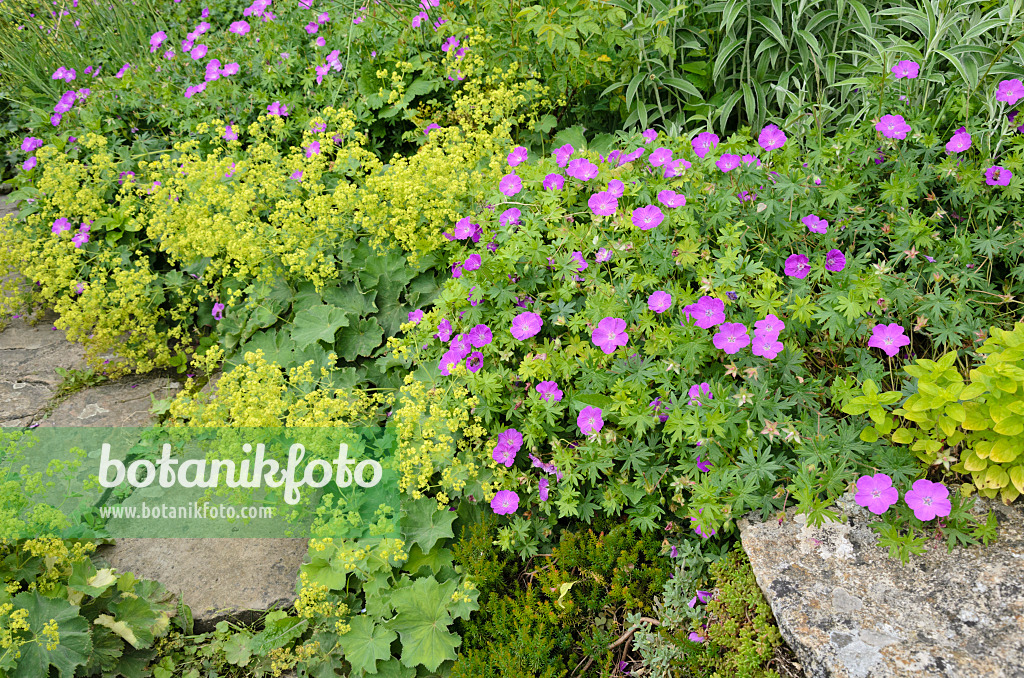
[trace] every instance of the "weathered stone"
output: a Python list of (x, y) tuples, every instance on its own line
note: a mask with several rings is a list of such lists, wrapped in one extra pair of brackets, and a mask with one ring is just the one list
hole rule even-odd
[(192, 612), (197, 632), (210, 631), (217, 622), (227, 619), (247, 624), (256, 621), (266, 610), (290, 608), (297, 598), (298, 569), (307, 553), (308, 539), (173, 539), (125, 539), (97, 549), (96, 556), (120, 571), (129, 571), (142, 578), (159, 580), (169, 591), (181, 594)]
[(867, 527), (878, 518), (855, 504), (849, 494), (838, 501), (844, 520), (813, 529), (791, 511), (786, 520), (758, 523), (745, 519), (740, 522), (741, 537), (758, 583), (772, 607), (782, 635), (797, 654), (810, 678), (879, 678), (920, 676), (1024, 678), (1024, 508), (979, 500), (980, 510), (994, 509), (1000, 521), (998, 542), (947, 553), (944, 542), (933, 542), (925, 555), (913, 556), (906, 567), (877, 545), (877, 535)]
[(170, 398), (180, 387), (180, 383), (167, 378), (149, 377), (129, 377), (113, 382), (109, 382), (79, 391), (57, 406), (49, 417), (42, 422), (41, 426), (75, 427), (80, 426), (104, 426), (109, 427), (150, 426), (156, 418), (150, 413), (152, 393), (157, 399)]

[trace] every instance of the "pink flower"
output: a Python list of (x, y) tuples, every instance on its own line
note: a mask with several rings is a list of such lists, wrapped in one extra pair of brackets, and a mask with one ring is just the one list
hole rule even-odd
[(753, 155), (748, 154), (741, 157), (741, 162), (745, 164), (756, 164), (757, 167), (761, 167), (762, 165), (761, 161), (757, 157)]
[(1008, 186), (1013, 176), (1011, 172), (1000, 166), (992, 166), (986, 170), (985, 175), (987, 184), (991, 186)]
[(511, 173), (504, 176), (499, 183), (499, 191), (507, 197), (514, 196), (522, 190), (522, 182), (520, 177), (514, 173)]
[(843, 253), (837, 249), (830, 249), (826, 255), (825, 269), (831, 272), (841, 272), (845, 267), (846, 263), (846, 259)]
[(608, 182), (607, 191), (616, 198), (619, 198), (623, 196), (625, 186), (623, 182), (616, 179), (614, 179)]
[(620, 346), (625, 346), (628, 342), (628, 335), (625, 331), (626, 327), (626, 323), (624, 319), (609, 317), (605, 317), (598, 324), (592, 333), (592, 342), (600, 348), (606, 354), (611, 354)]
[(571, 254), (573, 259), (577, 264), (577, 270), (582, 271), (588, 268), (588, 264), (585, 259), (581, 251), (575, 251)]
[(507, 159), (509, 166), (514, 167), (526, 161), (528, 157), (528, 150), (524, 147), (518, 146), (509, 154)]
[(682, 194), (678, 194), (669, 189), (664, 189), (658, 193), (657, 197), (660, 202), (670, 208), (685, 206), (686, 202), (686, 198)]
[(583, 435), (589, 435), (598, 433), (603, 428), (604, 422), (602, 418), (602, 410), (594, 406), (587, 406), (582, 409), (577, 418), (577, 423), (580, 430)]
[(804, 279), (808, 274), (810, 269), (808, 257), (804, 255), (794, 254), (788, 257), (785, 263), (784, 273), (788, 276)]
[(276, 115), (284, 117), (288, 115), (287, 106), (283, 104), (282, 105), (279, 101), (275, 101), (267, 107), (268, 112), (272, 115)]
[(713, 133), (709, 132), (703, 132), (695, 137), (692, 143), (693, 150), (697, 156), (703, 159), (709, 151), (717, 146), (719, 142), (719, 137)]
[(498, 515), (515, 514), (518, 509), (519, 499), (518, 494), (513, 491), (507, 490), (503, 490), (498, 492), (492, 500), (490, 505), (494, 513)]
[(1024, 83), (1018, 79), (1002, 80), (997, 88), (996, 100), (1008, 103), (1010, 105), (1014, 105), (1022, 98), (1024, 98)]
[(563, 397), (563, 393), (558, 387), (557, 383), (554, 381), (542, 381), (536, 385), (536, 391), (540, 394), (540, 398), (548, 402), (560, 402)]
[(656, 291), (649, 296), (648, 302), (648, 306), (650, 310), (656, 313), (662, 313), (666, 311), (670, 308), (672, 301), (671, 295), (664, 291)]
[(562, 175), (555, 173), (550, 173), (545, 176), (543, 183), (543, 188), (546, 190), (561, 190), (564, 185), (564, 178)]
[(588, 206), (595, 215), (602, 216), (609, 216), (615, 214), (618, 206), (617, 199), (610, 191), (602, 191), (592, 194), (588, 201)]
[(971, 148), (972, 142), (971, 135), (965, 131), (954, 134), (948, 142), (945, 147), (948, 153), (956, 153), (965, 151)]
[(936, 517), (944, 517), (949, 515), (951, 511), (951, 506), (948, 489), (940, 483), (935, 483), (922, 478), (913, 483), (912, 489), (905, 494), (905, 503), (913, 510), (915, 515), (919, 520), (928, 521)]
[(716, 162), (716, 166), (723, 172), (728, 172), (739, 167), (741, 160), (740, 155), (730, 154), (722, 154)]
[(826, 234), (829, 222), (813, 214), (811, 214), (802, 218), (802, 222), (806, 225), (809, 231), (820, 234)]
[(498, 435), (498, 441), (492, 453), (492, 457), (495, 461), (508, 467), (510, 467), (514, 464), (516, 455), (522, 445), (523, 441), (522, 434), (514, 428), (509, 428)]
[(693, 318), (697, 327), (704, 329), (708, 329), (725, 321), (724, 306), (724, 301), (710, 296), (702, 296), (698, 301), (683, 308), (685, 314)]
[(549, 480), (546, 478), (541, 478), (538, 483), (538, 496), (541, 502), (545, 502), (549, 499)]
[(892, 485), (891, 477), (883, 473), (878, 473), (872, 476), (864, 475), (857, 480), (858, 493), (855, 498), (856, 503), (877, 515), (885, 514), (889, 507), (898, 501), (899, 493)]
[(430, 131), (434, 129), (440, 129), (439, 125), (435, 123), (430, 123), (424, 130), (424, 135), (429, 136)]
[(752, 352), (755, 356), (759, 356), (769, 360), (774, 359), (784, 348), (783, 344), (779, 341), (777, 335), (769, 335), (755, 334), (752, 344)]
[(904, 333), (904, 329), (900, 324), (893, 323), (888, 325), (878, 324), (873, 327), (873, 333), (871, 338), (868, 342), (868, 346), (882, 349), (890, 358), (897, 355), (901, 347), (909, 345), (910, 340)]
[(906, 78), (913, 79), (918, 77), (920, 65), (915, 62), (907, 60), (900, 60), (890, 71), (895, 75), (896, 79)]
[(566, 144), (552, 152), (555, 155), (558, 166), (564, 168), (569, 161), (570, 158), (574, 152), (574, 148), (570, 144)]
[(885, 137), (893, 139), (905, 139), (908, 132), (913, 130), (905, 121), (902, 115), (883, 115), (875, 127), (876, 131), (881, 132)]
[(760, 146), (766, 151), (771, 151), (780, 148), (786, 143), (787, 139), (786, 135), (775, 124), (769, 124), (761, 130), (758, 141)]
[(731, 356), (750, 344), (750, 338), (747, 332), (747, 328), (741, 323), (723, 323), (720, 327), (719, 331), (713, 336), (713, 345)]
[(632, 213), (632, 222), (638, 229), (646, 231), (656, 227), (664, 220), (664, 215), (658, 207), (653, 205), (636, 208)]
[(652, 152), (648, 158), (648, 162), (655, 167), (659, 167), (672, 160), (672, 153), (670, 149), (663, 147), (659, 147)]
[(534, 336), (539, 333), (543, 325), (541, 316), (532, 312), (522, 312), (513, 319), (510, 331), (514, 338), (520, 341), (523, 341)]
[(596, 177), (599, 169), (597, 165), (594, 164), (585, 158), (578, 158), (568, 163), (567, 172), (568, 175), (582, 181), (587, 181)]
[(703, 383), (691, 385), (688, 390), (689, 405), (694, 406), (702, 406), (701, 398), (706, 396), (708, 400), (712, 400), (713, 398), (709, 382), (701, 382)]
[(755, 333), (764, 336), (773, 336), (778, 337), (781, 332), (786, 327), (783, 321), (773, 314), (769, 314), (765, 318), (754, 323)]
[(641, 135), (644, 139), (646, 144), (652, 143), (657, 139), (658, 133), (653, 129), (646, 129)]
[(229, 28), (229, 32), (242, 36), (246, 35), (250, 30), (250, 25), (245, 21), (239, 20), (241, 21), (236, 21), (230, 24)]

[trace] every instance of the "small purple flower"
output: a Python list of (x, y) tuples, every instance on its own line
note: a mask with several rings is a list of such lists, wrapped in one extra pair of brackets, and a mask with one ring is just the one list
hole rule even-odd
[(599, 170), (598, 166), (594, 164), (585, 158), (578, 158), (569, 162), (566, 173), (570, 176), (582, 181), (588, 181), (596, 177)]
[(951, 511), (951, 503), (948, 498), (949, 490), (942, 484), (929, 481), (925, 479), (919, 479), (913, 483), (912, 489), (905, 494), (905, 502), (914, 512), (916, 518), (923, 521), (928, 521), (938, 517), (944, 517), (949, 515)]
[(287, 106), (279, 102), (280, 101), (276, 101), (266, 107), (268, 111), (271, 115), (275, 115), (285, 117), (288, 115)]
[(468, 338), (471, 345), (477, 348), (481, 348), (490, 344), (493, 338), (490, 328), (484, 324), (478, 324), (471, 329), (468, 333)]
[(301, 181), (302, 175), (303, 177), (304, 171), (302, 170), (296, 170), (290, 175), (289, 179), (297, 181)]
[(899, 493), (892, 485), (891, 477), (883, 473), (878, 473), (872, 476), (864, 475), (857, 480), (858, 491), (855, 497), (856, 503), (877, 515), (882, 515), (894, 504), (898, 501)]
[(755, 334), (766, 336), (773, 336), (778, 337), (781, 332), (786, 327), (783, 321), (773, 314), (768, 314), (765, 318), (754, 323), (755, 330)]
[(846, 259), (844, 254), (838, 249), (830, 249), (826, 255), (825, 269), (831, 272), (840, 272), (846, 267)]
[(408, 313), (408, 322), (417, 323), (417, 324), (421, 321), (424, 316), (424, 312), (418, 309)]
[(227, 124), (225, 130), (224, 139), (229, 140), (238, 140), (237, 132), (234, 131), (231, 124)]
[(577, 423), (580, 430), (583, 435), (590, 435), (598, 433), (603, 427), (602, 410), (594, 406), (587, 406), (582, 409), (577, 418)]
[(602, 191), (592, 194), (588, 201), (588, 206), (595, 215), (600, 216), (610, 216), (615, 214), (618, 207), (617, 199), (610, 191)]
[(686, 199), (684, 195), (676, 193), (668, 188), (658, 193), (657, 197), (660, 202), (670, 208), (685, 206), (686, 202)]
[(223, 319), (223, 313), (226, 307), (225, 304), (218, 302), (213, 305), (212, 310), (212, 316), (214, 319), (221, 320)]
[(909, 345), (910, 340), (904, 333), (904, 328), (897, 323), (887, 324), (878, 324), (873, 327), (873, 333), (871, 338), (868, 342), (868, 346), (881, 349), (890, 357), (897, 355), (901, 347)]
[(708, 461), (706, 459), (702, 461), (700, 456), (698, 453), (696, 460), (696, 464), (698, 468), (701, 472), (709, 472), (710, 468), (713, 465)]
[(570, 144), (566, 144), (552, 152), (555, 155), (557, 163), (559, 167), (565, 168), (570, 158), (574, 152), (574, 148)]
[(306, 149), (305, 157), (310, 158), (314, 155), (319, 155), (321, 150), (319, 141), (312, 141)]
[(536, 391), (540, 394), (540, 398), (548, 402), (560, 402), (563, 397), (563, 393), (558, 387), (557, 383), (554, 381), (542, 381), (536, 385)]
[(503, 226), (507, 226), (519, 223), (519, 219), (522, 214), (518, 208), (511, 208), (504, 211), (499, 217), (499, 223)]
[(538, 483), (538, 494), (540, 501), (545, 502), (549, 499), (549, 480), (546, 478), (541, 478)]
[(896, 79), (906, 78), (913, 79), (918, 77), (920, 65), (915, 62), (907, 60), (900, 60), (890, 71), (895, 75)]
[(648, 308), (652, 311), (659, 314), (665, 312), (671, 307), (672, 299), (671, 295), (667, 292), (663, 291), (656, 291), (649, 296), (648, 303)]
[(756, 164), (757, 167), (761, 167), (762, 165), (761, 161), (757, 157), (753, 155), (748, 154), (741, 157), (741, 162), (744, 164)]
[(564, 185), (564, 178), (561, 174), (555, 173), (548, 173), (543, 180), (543, 186), (544, 190), (561, 190)]
[(483, 364), (483, 354), (479, 351), (474, 351), (466, 360), (466, 366), (469, 372), (474, 373), (478, 372), (481, 368)]
[(510, 167), (514, 167), (526, 161), (528, 157), (528, 149), (522, 146), (518, 146), (513, 149), (513, 151), (508, 155), (507, 160)]
[(708, 591), (698, 590), (695, 595), (691, 600), (688, 605), (690, 608), (694, 608), (698, 602), (701, 604), (706, 604), (712, 597), (712, 593)]
[(804, 255), (794, 254), (788, 257), (785, 263), (784, 271), (785, 275), (802, 279), (808, 275), (810, 269), (808, 257)]
[(597, 253), (596, 258), (596, 262), (603, 263), (610, 260), (613, 255), (612, 251), (606, 248), (600, 248)]
[(644, 231), (652, 229), (658, 226), (664, 219), (664, 214), (656, 205), (648, 205), (643, 207), (639, 207), (633, 210), (632, 215), (632, 224), (639, 229)]
[(957, 131), (947, 143), (945, 147), (948, 153), (952, 154), (962, 152), (970, 149), (972, 144), (972, 139), (970, 134), (965, 131), (961, 132)]
[(672, 160), (672, 153), (670, 149), (663, 147), (659, 147), (653, 151), (647, 159), (651, 166), (659, 167), (664, 165)]
[(22, 166), (22, 171), (30, 171), (37, 165), (38, 161), (37, 157), (33, 156), (25, 160)]
[(577, 264), (577, 270), (582, 271), (589, 267), (581, 251), (575, 251), (571, 254), (573, 259)]
[(693, 150), (697, 156), (703, 159), (709, 151), (716, 147), (720, 141), (718, 136), (710, 132), (703, 132), (695, 137), (692, 143)]
[(442, 341), (447, 341), (451, 338), (452, 332), (452, 326), (450, 322), (446, 317), (438, 323), (438, 332), (437, 337)]
[(605, 317), (598, 324), (592, 333), (592, 342), (602, 350), (606, 354), (610, 354), (614, 352), (617, 347), (624, 346), (628, 343), (628, 335), (625, 331), (626, 327), (626, 321), (620, 318)]
[(689, 398), (689, 405), (694, 406), (702, 406), (701, 398), (705, 397), (709, 400), (713, 400), (713, 397), (709, 382), (703, 382), (699, 384), (694, 384), (689, 387), (687, 394)]
[(229, 26), (229, 32), (242, 36), (246, 35), (250, 30), (250, 25), (245, 21), (242, 20), (233, 22)]
[(43, 146), (43, 142), (41, 139), (29, 136), (24, 139), (21, 145), (21, 150), (27, 153), (33, 152)]
[(511, 197), (522, 191), (522, 182), (520, 177), (514, 173), (509, 173), (502, 178), (499, 183), (499, 191), (507, 197)]
[(806, 225), (809, 231), (820, 234), (826, 234), (828, 226), (828, 221), (821, 218), (814, 214), (811, 214), (802, 218), (802, 222)]
[(696, 302), (685, 307), (683, 312), (694, 319), (697, 327), (704, 329), (708, 329), (725, 321), (724, 307), (724, 301), (710, 296), (703, 296)]
[(653, 129), (646, 129), (641, 135), (644, 139), (647, 144), (653, 143), (656, 139), (658, 135), (657, 131)]
[(907, 134), (912, 129), (905, 121), (902, 115), (883, 115), (875, 127), (876, 131), (881, 132), (885, 137), (893, 139), (905, 139)]
[(750, 344), (750, 338), (747, 332), (747, 328), (741, 323), (723, 323), (720, 327), (718, 332), (714, 335), (712, 340), (715, 347), (731, 355), (736, 353)]
[(992, 166), (986, 170), (985, 174), (986, 180), (986, 184), (992, 186), (1008, 186), (1013, 176), (1011, 172), (1000, 166)]
[(514, 464), (516, 455), (521, 448), (523, 441), (522, 433), (513, 428), (509, 428), (498, 435), (498, 440), (492, 453), (492, 456), (495, 461), (504, 465), (510, 467)]
[(762, 357), (768, 360), (772, 360), (784, 349), (784, 345), (779, 341), (777, 335), (763, 335), (755, 334), (752, 344), (751, 350), (753, 355)]
[(54, 235), (58, 235), (63, 232), (71, 230), (71, 224), (67, 218), (61, 217), (53, 222), (51, 229), (51, 231)]
[(1008, 103), (1010, 105), (1014, 105), (1022, 98), (1024, 98), (1024, 83), (1018, 79), (1011, 79), (1001, 81), (997, 89), (996, 100)]
[(429, 137), (430, 132), (435, 129), (440, 129), (439, 125), (435, 123), (431, 123), (424, 128), (424, 135)]
[(510, 331), (514, 338), (520, 341), (523, 341), (534, 336), (539, 333), (543, 325), (541, 316), (532, 312), (522, 312), (513, 319)]
[(490, 504), (493, 512), (498, 515), (514, 514), (518, 511), (519, 498), (518, 494), (513, 491), (507, 490), (503, 490), (496, 493)]
[(716, 166), (723, 172), (728, 172), (739, 167), (742, 158), (738, 155), (732, 154), (722, 154), (716, 162)]
[(479, 269), (482, 263), (481, 254), (475, 253), (468, 257), (462, 265), (465, 271), (474, 271)]
[[(706, 639), (702, 636), (696, 632), (692, 631), (688, 635), (688, 639), (693, 642), (699, 643), (703, 643)], [(699, 534), (699, 527), (697, 530)]]
[(770, 124), (763, 128), (759, 136), (758, 143), (765, 151), (771, 151), (780, 148), (786, 143), (787, 139), (786, 135), (775, 124)]
[[(709, 534), (704, 532), (699, 525), (694, 525), (694, 531), (701, 537), (706, 539), (716, 534), (716, 530), (712, 529)], [(696, 518), (690, 517), (691, 525), (697, 522)], [(698, 514), (702, 513), (702, 509), (698, 509)]]

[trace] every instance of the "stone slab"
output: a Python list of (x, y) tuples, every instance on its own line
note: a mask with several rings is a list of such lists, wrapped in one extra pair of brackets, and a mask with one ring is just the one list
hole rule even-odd
[(76, 392), (57, 406), (47, 419), (41, 422), (41, 426), (69, 427), (86, 426), (129, 427), (145, 427), (155, 423), (155, 417), (150, 413), (151, 403), (150, 394), (159, 399), (171, 398), (180, 388), (180, 383), (165, 377), (129, 377), (112, 382), (105, 383)]
[(98, 548), (96, 556), (121, 571), (130, 571), (139, 577), (159, 580), (169, 591), (181, 594), (192, 612), (197, 632), (210, 631), (217, 622), (226, 619), (249, 624), (271, 609), (286, 609), (294, 605), (300, 565), (307, 554), (308, 539), (172, 539), (124, 539)]
[(877, 545), (877, 535), (867, 527), (876, 517), (855, 504), (850, 493), (837, 502), (844, 520), (817, 528), (809, 527), (790, 511), (786, 520), (760, 523), (745, 519), (740, 522), (742, 545), (749, 557), (757, 581), (770, 604), (783, 637), (795, 651), (810, 678), (884, 678), (929, 676), (955, 678), (1024, 678), (1024, 508), (980, 500), (977, 506), (994, 510), (1000, 522), (999, 540), (988, 546), (977, 546), (948, 553), (944, 543), (936, 541), (923, 556), (913, 556), (906, 567)]

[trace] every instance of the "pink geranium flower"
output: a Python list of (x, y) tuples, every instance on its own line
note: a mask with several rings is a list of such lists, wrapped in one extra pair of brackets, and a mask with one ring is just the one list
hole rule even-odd
[(893, 139), (905, 139), (907, 134), (913, 129), (905, 121), (902, 115), (883, 115), (875, 127), (876, 131), (881, 132), (885, 137)]
[(1018, 79), (1011, 79), (1001, 81), (997, 89), (996, 100), (1008, 103), (1010, 105), (1014, 105), (1022, 98), (1024, 98), (1024, 83)]
[(650, 295), (648, 302), (648, 306), (650, 310), (656, 313), (662, 313), (666, 311), (670, 308), (672, 300), (671, 295), (664, 291), (656, 291)]
[(655, 228), (663, 221), (664, 215), (658, 207), (654, 205), (647, 205), (647, 206), (636, 208), (632, 214), (632, 222), (638, 229), (646, 231)]
[(855, 502), (859, 505), (878, 515), (884, 514), (889, 508), (898, 501), (899, 493), (892, 485), (891, 477), (881, 472), (872, 476), (864, 475), (857, 480), (857, 487), (858, 491), (855, 497)]
[(499, 191), (507, 197), (514, 196), (522, 190), (522, 182), (520, 177), (514, 173), (511, 173), (504, 176), (499, 183)]
[(1013, 176), (1012, 172), (1000, 166), (992, 166), (986, 170), (985, 175), (987, 184), (991, 186), (1008, 186)]
[(820, 234), (826, 234), (829, 222), (813, 214), (811, 214), (802, 218), (802, 222), (806, 225), (809, 231)]
[(693, 150), (697, 156), (703, 159), (707, 153), (718, 145), (719, 141), (719, 137), (713, 133), (709, 132), (703, 132), (695, 137), (692, 143)]
[(803, 279), (808, 275), (810, 269), (808, 257), (804, 255), (794, 254), (788, 257), (785, 263), (784, 272), (787, 276)]
[(720, 299), (708, 296), (702, 296), (696, 303), (684, 307), (684, 313), (694, 319), (696, 326), (704, 329), (708, 329), (720, 323), (724, 322), (725, 318), (724, 309), (724, 301)]
[(582, 409), (577, 418), (577, 423), (580, 430), (583, 435), (590, 435), (598, 433), (603, 427), (602, 410), (595, 406), (587, 406)]
[(750, 344), (750, 338), (747, 332), (747, 328), (741, 323), (723, 323), (713, 338), (713, 345), (731, 356)]
[(507, 490), (503, 490), (496, 493), (490, 504), (494, 513), (498, 515), (514, 514), (518, 511), (519, 498), (518, 494), (513, 491)]
[(909, 345), (910, 340), (904, 333), (904, 329), (900, 324), (893, 323), (888, 325), (882, 324), (874, 325), (872, 337), (868, 342), (868, 346), (881, 349), (890, 357), (897, 355), (901, 347)]
[(628, 342), (628, 335), (625, 331), (626, 327), (626, 323), (624, 319), (609, 317), (605, 317), (598, 324), (592, 333), (592, 340), (595, 345), (602, 349), (605, 354), (611, 354), (620, 346), (625, 346)]
[(911, 508), (918, 519), (924, 521), (928, 521), (938, 517), (948, 516), (951, 512), (951, 503), (948, 497), (950, 492), (944, 485), (923, 479), (913, 482), (912, 489), (905, 494), (906, 505)]
[(786, 135), (774, 124), (768, 124), (760, 133), (758, 143), (766, 151), (771, 151), (780, 148), (786, 143), (787, 139)]
[(510, 331), (514, 338), (520, 341), (523, 341), (534, 336), (539, 333), (543, 325), (541, 316), (532, 312), (523, 312), (513, 319)]
[(588, 206), (595, 215), (604, 216), (615, 215), (618, 206), (617, 199), (610, 191), (602, 191), (592, 195), (588, 201)]
[(907, 60), (900, 60), (890, 71), (895, 75), (896, 79), (906, 78), (913, 79), (918, 77), (920, 65), (915, 62)]

